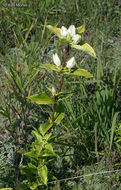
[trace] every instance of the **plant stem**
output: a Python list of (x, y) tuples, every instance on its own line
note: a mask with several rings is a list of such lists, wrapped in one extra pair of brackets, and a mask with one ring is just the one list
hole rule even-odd
[(58, 92), (60, 92), (61, 91), (64, 80), (64, 75), (62, 73), (62, 75), (59, 87)]
[[(63, 65), (63, 67), (62, 65), (63, 69), (65, 68), (66, 64), (67, 56), (68, 58), (70, 48), (69, 45), (68, 45), (66, 49), (66, 53)], [(64, 75), (62, 74), (61, 80), (58, 91), (59, 93), (61, 91), (64, 80)]]
[[(70, 48), (69, 45), (68, 45), (66, 49), (66, 55), (65, 56), (63, 66), (62, 64), (63, 70), (65, 68), (66, 64), (67, 56), (68, 58)], [(58, 93), (61, 92), (62, 86), (63, 86), (64, 78), (64, 74), (62, 74), (62, 75), (59, 87), (58, 92)], [(54, 120), (55, 110), (57, 98), (57, 96), (54, 97), (55, 103), (53, 107), (52, 119), (52, 123)]]
[(70, 48), (69, 44), (66, 49), (66, 53), (64, 61), (63, 68), (66, 66), (66, 61), (69, 54)]

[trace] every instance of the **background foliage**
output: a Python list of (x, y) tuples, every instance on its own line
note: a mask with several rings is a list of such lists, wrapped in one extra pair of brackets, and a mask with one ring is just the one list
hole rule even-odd
[[(10, 187), (19, 188), (19, 184), (24, 181), (27, 184), (27, 178), (19, 172), (18, 167), (27, 160), (18, 154), (18, 150), (29, 148), (29, 144), (33, 142), (32, 127), (38, 128), (39, 124), (45, 122), (52, 112), (52, 108), (45, 105), (36, 105), (26, 99), (28, 95), (42, 92), (46, 87), (57, 86), (58, 83), (56, 75), (53, 79), (53, 72), (44, 70), (40, 68), (41, 63), (50, 63), (53, 54), (60, 45), (54, 35), (50, 31), (45, 28), (45, 24), (61, 27), (62, 25), (67, 27), (73, 24), (77, 27), (84, 24), (86, 25), (86, 31), (82, 37), (95, 49), (98, 59), (96, 60), (88, 56), (81, 52), (72, 51), (72, 55), (75, 55), (77, 61), (81, 67), (90, 71), (95, 76), (92, 80), (75, 77), (66, 77), (63, 91), (73, 91), (74, 97), (64, 101), (63, 108), (65, 111), (65, 117), (62, 123), (56, 128), (52, 130), (53, 134), (59, 134), (64, 136), (62, 138), (58, 138), (54, 145), (54, 150), (59, 152), (60, 156), (48, 166), (55, 176), (60, 179), (104, 171), (121, 169), (120, 163), (121, 147), (121, 120), (120, 116), (121, 106), (121, 84), (120, 77), (121, 73), (120, 30), (120, 1), (106, 0), (91, 0), (87, 1), (81, 0), (44, 0), (29, 1), (21, 0), (21, 3), (16, 0), (16, 3), (27, 4), (25, 7), (11, 7), (7, 4), (15, 3), (13, 0), (8, 1), (2, 0), (0, 2), (0, 91), (1, 100), (0, 105), (0, 181), (0, 187)], [(120, 172), (107, 175), (101, 175), (94, 176), (75, 179), (59, 182), (56, 184), (49, 184), (47, 189), (100, 189), (120, 189), (121, 176)], [(60, 55), (65, 51), (59, 51)], [(68, 132), (68, 136), (64, 135)]]

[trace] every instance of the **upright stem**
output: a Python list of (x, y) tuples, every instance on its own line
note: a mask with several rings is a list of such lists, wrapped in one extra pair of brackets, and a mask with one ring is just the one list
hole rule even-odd
[[(66, 64), (67, 56), (68, 58), (70, 48), (69, 45), (68, 45), (66, 49), (66, 53), (63, 65), (62, 67), (65, 68)], [(59, 87), (58, 92), (60, 92), (61, 91), (64, 80), (64, 75), (62, 73), (62, 75)]]
[[(69, 45), (68, 45), (66, 49), (66, 55), (65, 56), (63, 66), (62, 64), (63, 70), (65, 68), (66, 64), (67, 56), (68, 58), (70, 48)], [(62, 86), (63, 86), (64, 78), (64, 74), (62, 74), (61, 80), (59, 86), (58, 93), (61, 92)], [(52, 121), (54, 121), (55, 108), (56, 104), (54, 104), (53, 109), (52, 117)], [(57, 100), (57, 97), (55, 95), (54, 99), (56, 103)]]
[(66, 53), (64, 61), (63, 68), (66, 66), (66, 61), (69, 54), (70, 48), (69, 44), (66, 49)]
[(61, 91), (64, 80), (64, 74), (62, 74), (62, 75), (59, 87), (58, 92), (60, 92)]

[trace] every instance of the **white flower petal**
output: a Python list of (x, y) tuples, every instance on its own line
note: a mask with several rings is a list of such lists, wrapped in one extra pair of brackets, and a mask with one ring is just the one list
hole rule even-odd
[(66, 27), (62, 26), (61, 29), (60, 33), (61, 32), (62, 37), (66, 37), (68, 35), (68, 31)]
[(73, 25), (71, 25), (68, 29), (68, 34), (69, 32), (70, 36), (74, 36), (76, 32), (75, 26)]
[(74, 43), (75, 44), (76, 44), (80, 41), (81, 37), (81, 36), (77, 34), (73, 36), (72, 39)]
[(54, 54), (53, 55), (53, 60), (56, 65), (59, 66), (61, 65), (61, 62), (59, 58), (57, 53), (56, 53)]
[(75, 66), (75, 58), (73, 56), (67, 63), (66, 67), (70, 69)]

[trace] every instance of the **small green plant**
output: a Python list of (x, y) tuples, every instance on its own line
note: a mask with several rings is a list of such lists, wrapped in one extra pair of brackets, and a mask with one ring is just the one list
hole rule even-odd
[[(52, 135), (51, 130), (61, 123), (64, 117), (64, 110), (62, 109), (63, 105), (63, 101), (71, 97), (74, 93), (67, 92), (63, 92), (62, 89), (64, 82), (64, 77), (67, 76), (73, 77), (74, 76), (82, 76), (87, 78), (91, 78), (94, 76), (86, 70), (79, 68), (75, 60), (75, 57), (67, 58), (70, 57), (70, 52), (71, 48), (73, 48), (86, 52), (92, 56), (96, 58), (96, 54), (91, 46), (83, 41), (80, 34), (84, 32), (85, 28), (84, 25), (77, 28), (72, 24), (67, 30), (63, 25), (61, 28), (57, 28), (50, 25), (45, 26), (49, 29), (59, 37), (59, 42), (64, 43), (66, 47), (65, 50), (65, 56), (63, 59), (63, 64), (57, 53), (53, 54), (53, 64), (41, 64), (41, 67), (47, 69), (51, 70), (60, 74), (60, 81), (57, 89), (52, 85), (49, 89), (47, 86), (49, 93), (43, 92), (39, 94), (28, 96), (28, 99), (31, 100), (40, 105), (44, 104), (48, 105), (52, 105), (52, 113), (48, 119), (46, 123), (40, 125), (39, 129), (34, 128), (32, 132), (35, 136), (35, 140), (32, 144), (29, 152), (24, 152), (26, 151), (20, 152), (29, 158), (27, 166), (21, 166), (22, 171), (27, 174), (28, 181), (28, 185), (30, 189), (36, 189), (43, 184), (47, 186), (47, 182), (51, 175), (50, 175), (47, 167), (47, 163), (53, 160), (57, 155), (53, 150), (52, 143), (55, 139)], [(55, 137), (58, 138), (58, 136)]]
[(54, 157), (57, 156), (54, 152), (52, 146), (49, 142), (51, 138), (52, 133), (47, 133), (50, 128), (52, 127), (52, 123), (48, 123), (48, 122), (44, 124), (41, 124), (38, 130), (36, 128), (31, 132), (33, 133), (35, 137), (35, 141), (32, 144), (29, 152), (24, 151), (22, 152), (21, 153), (28, 157), (30, 160), (27, 164), (27, 166), (22, 165), (21, 168), (27, 176), (28, 180), (28, 184), (30, 188), (31, 189), (35, 189), (42, 184), (43, 184), (47, 185), (48, 175), (52, 175), (48, 171), (46, 164), (52, 160), (53, 160)]

